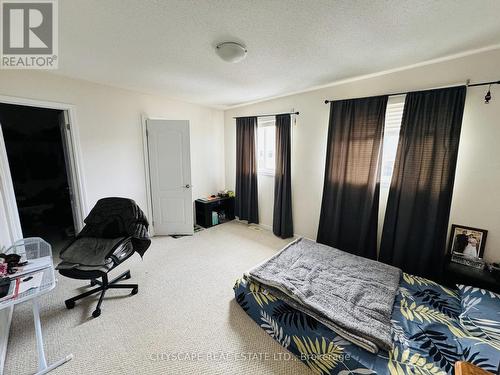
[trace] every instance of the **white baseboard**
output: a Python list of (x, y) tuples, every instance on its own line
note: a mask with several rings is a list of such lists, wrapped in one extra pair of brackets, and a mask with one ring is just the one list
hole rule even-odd
[[(272, 225), (262, 224), (263, 223), (255, 224), (248, 224), (248, 222), (246, 221), (241, 220), (237, 218), (235, 218), (235, 220), (236, 222), (244, 224), (251, 227), (256, 227), (272, 232), (273, 228), (272, 229)], [(293, 237), (294, 236), (296, 238), (300, 237), (316, 242), (316, 240), (300, 234), (301, 233), (294, 233)]]
[(4, 367), (6, 357), (9, 334), (13, 310), (13, 306), (0, 311), (0, 375), (2, 375)]
[(272, 233), (272, 226), (264, 224), (258, 224), (258, 226), (268, 231), (271, 231)]

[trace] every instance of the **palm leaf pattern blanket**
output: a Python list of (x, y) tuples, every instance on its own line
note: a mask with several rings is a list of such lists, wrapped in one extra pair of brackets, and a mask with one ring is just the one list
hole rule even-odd
[[(418, 374), (426, 375), (437, 374), (453, 374), (454, 362), (459, 361), (468, 361), (490, 372), (497, 372), (500, 360), (500, 296), (481, 289), (461, 286), (457, 289), (449, 289), (427, 279), (403, 273), (392, 310), (391, 327), (392, 349), (371, 353), (348, 341), (314, 318), (284, 302), (263, 286), (245, 277), (236, 281), (234, 288), (236, 302), (259, 326), (283, 347), (292, 353), (316, 374), (388, 374), (395, 375)], [(487, 300), (495, 316), (484, 316), (481, 306)]]
[(315, 318), (341, 336), (369, 351), (375, 353), (380, 349), (389, 350), (392, 346), (390, 333), (391, 323), (391, 313), (401, 274), (401, 269), (379, 262), (358, 256), (303, 238), (298, 238), (269, 259), (248, 271), (247, 276), (252, 280), (264, 286), (273, 294), (295, 308)]

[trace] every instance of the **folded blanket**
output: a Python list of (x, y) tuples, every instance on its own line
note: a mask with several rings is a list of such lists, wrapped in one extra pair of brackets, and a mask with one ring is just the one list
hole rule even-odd
[(313, 317), (346, 339), (375, 354), (379, 349), (388, 350), (392, 349), (391, 327), (391, 314), (401, 275), (401, 270), (385, 264), (354, 255), (302, 238), (291, 243), (273, 257), (249, 271), (247, 277), (261, 284), (287, 303)]

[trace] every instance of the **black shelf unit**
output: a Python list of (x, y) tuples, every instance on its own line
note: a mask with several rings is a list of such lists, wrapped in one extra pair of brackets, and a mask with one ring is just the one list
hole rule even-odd
[(234, 220), (234, 209), (235, 201), (234, 197), (227, 197), (223, 198), (218, 198), (211, 200), (207, 201), (199, 199), (195, 200), (196, 225), (197, 224), (205, 228), (209, 228), (213, 226), (212, 223), (212, 212), (223, 213), (225, 214), (225, 220), (219, 224), (229, 221)]

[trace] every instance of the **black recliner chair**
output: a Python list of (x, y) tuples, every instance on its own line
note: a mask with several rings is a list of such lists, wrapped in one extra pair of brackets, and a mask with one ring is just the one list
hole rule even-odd
[(126, 289), (131, 289), (131, 295), (138, 294), (138, 284), (124, 284), (119, 282), (125, 279), (130, 279), (131, 275), (129, 269), (110, 281), (108, 279), (108, 273), (129, 258), (136, 252), (142, 257), (151, 244), (148, 234), (148, 222), (143, 212), (133, 200), (125, 198), (104, 198), (99, 200), (84, 221), (85, 226), (72, 243), (60, 253), (61, 262), (57, 267), (60, 274), (67, 277), (75, 279), (90, 280), (90, 285), (98, 287), (71, 298), (65, 301), (66, 307), (72, 310), (76, 301), (100, 292), (100, 298), (92, 315), (97, 318), (101, 312), (101, 306), (106, 290), (115, 288)]

